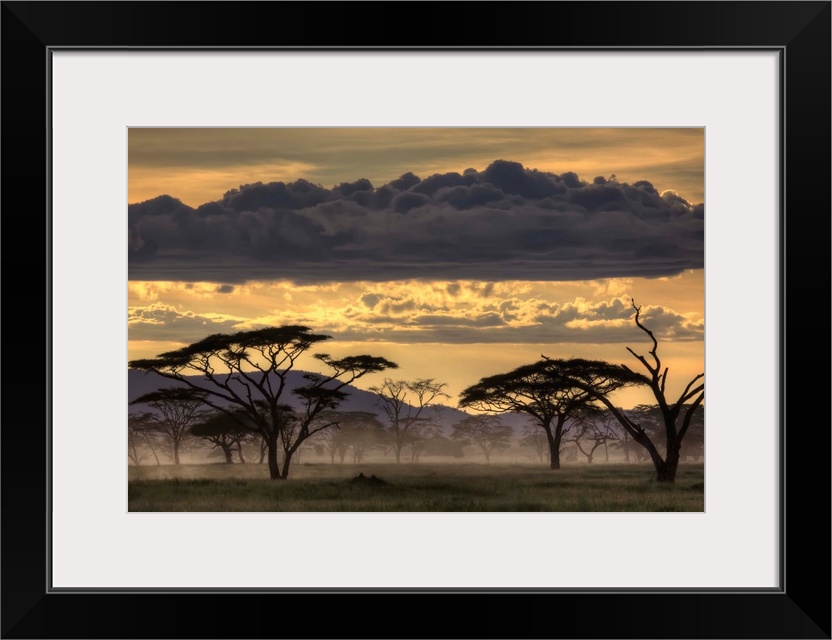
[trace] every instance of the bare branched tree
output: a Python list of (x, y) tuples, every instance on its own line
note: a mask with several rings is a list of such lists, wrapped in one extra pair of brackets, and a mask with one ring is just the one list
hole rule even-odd
[(574, 423), (574, 428), (569, 441), (575, 444), (577, 451), (585, 456), (589, 465), (593, 463), (596, 450), (603, 446), (606, 454), (605, 459), (609, 461), (608, 442), (617, 440), (616, 434), (603, 421), (603, 413), (599, 411), (592, 411), (577, 417)]
[(378, 398), (378, 402), (386, 417), (393, 442), (392, 448), (395, 454), (397, 464), (401, 461), (401, 452), (408, 443), (412, 432), (420, 422), (426, 409), (441, 398), (449, 398), (448, 394), (443, 391), (447, 383), (438, 383), (433, 379), (419, 379), (411, 381), (386, 378), (382, 384), (369, 388)]
[(605, 390), (598, 387), (585, 377), (573, 376), (571, 372), (560, 372), (564, 377), (607, 407), (627, 433), (648, 452), (656, 470), (656, 481), (674, 483), (677, 472), (681, 446), (691, 424), (694, 414), (704, 400), (704, 373), (700, 373), (690, 380), (675, 401), (667, 399), (666, 386), (669, 368), (664, 366), (658, 355), (658, 342), (653, 332), (643, 325), (640, 318), (641, 309), (632, 300), (636, 326), (648, 336), (652, 344), (648, 358), (637, 353), (631, 347), (626, 348), (641, 364), (647, 375), (634, 372), (624, 365), (605, 364), (609, 374), (622, 375), (621, 368), (633, 376), (639, 376), (651, 390), (658, 404), (666, 445), (663, 457), (660, 446), (642, 425), (614, 404)]

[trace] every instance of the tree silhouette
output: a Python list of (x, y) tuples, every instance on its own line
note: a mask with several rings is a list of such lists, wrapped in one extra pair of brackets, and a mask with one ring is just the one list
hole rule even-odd
[(128, 416), (128, 458), (137, 467), (146, 457), (153, 456), (157, 466), (161, 464), (156, 449), (158, 443), (154, 441), (160, 433), (150, 411), (137, 414), (133, 413)]
[(252, 430), (241, 425), (246, 422), (245, 414), (241, 415), (236, 419), (228, 414), (217, 411), (205, 420), (192, 426), (190, 432), (192, 436), (211, 442), (215, 448), (221, 449), (225, 457), (225, 461), (229, 464), (233, 463), (233, 452), (237, 451), (241, 463), (245, 462), (242, 452), (242, 442), (254, 434)]
[(157, 431), (165, 435), (170, 445), (174, 464), (180, 465), (180, 450), (190, 427), (203, 417), (201, 410), (205, 394), (201, 390), (173, 387), (161, 389), (145, 394), (133, 401), (130, 405), (146, 404), (155, 409), (155, 413), (148, 412), (147, 417), (155, 423)]
[(509, 448), (513, 432), (510, 426), (504, 425), (499, 417), (494, 415), (475, 415), (464, 419), (454, 426), (451, 438), (469, 442), (479, 447), (486, 459), (486, 462), (490, 462), (492, 453)]
[(420, 461), (422, 455), (427, 454), (433, 444), (444, 438), (443, 431), (443, 427), (436, 420), (434, 416), (420, 418), (414, 421), (410, 426), (407, 432), (406, 442), (410, 449), (411, 455), (411, 462), (415, 463)]
[[(447, 383), (438, 383), (432, 379), (419, 379), (412, 381), (385, 378), (383, 384), (372, 387), (369, 390), (377, 395), (379, 404), (387, 418), (393, 442), (393, 450), (398, 464), (401, 460), (401, 453), (411, 438), (424, 424), (423, 411), (437, 399), (449, 397), (443, 390)], [(414, 458), (418, 457), (414, 451)]]
[[(249, 422), (266, 442), (270, 479), (287, 479), (292, 456), (307, 438), (333, 424), (313, 425), (320, 413), (337, 407), (347, 396), (344, 387), (367, 374), (397, 368), (396, 364), (381, 357), (362, 355), (335, 358), (323, 353), (314, 355), (315, 359), (329, 370), (326, 374), (310, 373), (304, 374), (305, 385), (292, 389), (288, 389), (288, 377), (300, 357), (316, 345), (332, 338), (327, 335), (312, 333), (310, 328), (296, 324), (227, 334), (214, 334), (183, 348), (161, 354), (155, 358), (130, 361), (130, 368), (154, 373), (183, 383), (192, 389), (203, 393), (202, 402), (217, 410), (233, 416), (235, 409), (241, 409)], [(287, 401), (292, 395), (301, 408), (295, 412)], [(187, 377), (194, 374), (200, 375), (200, 386)], [(280, 449), (284, 453), (282, 462), (277, 459)]]
[(557, 470), (561, 468), (560, 460), (561, 444), (568, 420), (592, 404), (593, 397), (588, 390), (574, 383), (576, 378), (604, 393), (610, 393), (625, 386), (643, 383), (643, 378), (623, 368), (606, 370), (612, 366), (607, 363), (580, 359), (554, 360), (545, 357), (540, 361), (519, 367), (509, 372), (484, 378), (480, 382), (465, 389), (461, 395), (460, 406), (484, 411), (504, 413), (518, 412), (530, 415), (546, 435), (550, 456), (550, 469)]
[(660, 450), (657, 436), (652, 437), (645, 427), (626, 412), (621, 410), (610, 400), (608, 391), (593, 384), (589, 376), (575, 376), (574, 371), (562, 370), (555, 373), (561, 384), (573, 384), (607, 407), (627, 433), (648, 451), (655, 468), (657, 481), (674, 483), (680, 457), (680, 450), (696, 410), (704, 400), (704, 373), (700, 373), (690, 380), (675, 402), (667, 400), (666, 385), (669, 368), (664, 367), (657, 353), (658, 343), (653, 333), (640, 322), (641, 309), (632, 302), (637, 327), (648, 335), (653, 345), (649, 352), (652, 362), (629, 347), (626, 348), (641, 364), (649, 375), (637, 374), (625, 366), (599, 362), (594, 369), (596, 374), (605, 374), (613, 378), (619, 376), (623, 379), (638, 377), (650, 388), (657, 401), (665, 444), (665, 456)]
[[(603, 446), (605, 450), (605, 460), (609, 462), (608, 443), (618, 439), (613, 430), (603, 423), (603, 413), (599, 411), (590, 411), (578, 416), (575, 420), (573, 433), (569, 441), (574, 443), (578, 452), (585, 456), (588, 464), (593, 464), (596, 450)], [(615, 418), (610, 415), (611, 420)]]
[(352, 450), (353, 463), (360, 463), (368, 449), (384, 441), (386, 434), (383, 427), (376, 414), (362, 411), (334, 411), (321, 413), (320, 420), (336, 423), (336, 427), (321, 432), (316, 442), (320, 444), (330, 456), (331, 463), (335, 463), (336, 455), (342, 465), (348, 450)]
[(546, 435), (539, 428), (535, 422), (530, 422), (522, 426), (521, 437), (518, 442), (519, 446), (532, 449), (541, 463), (544, 461), (544, 457), (549, 451)]

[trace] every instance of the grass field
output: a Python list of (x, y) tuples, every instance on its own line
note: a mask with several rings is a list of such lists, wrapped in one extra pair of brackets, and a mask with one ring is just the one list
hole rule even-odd
[[(354, 465), (350, 464), (304, 463), (293, 466), (289, 481), (270, 481), (265, 465), (215, 464), (129, 467), (129, 512), (163, 511), (228, 512), (299, 511), (328, 512), (371, 511), (404, 512), (512, 512), (535, 511), (600, 512), (627, 511), (644, 512), (667, 511), (704, 512), (704, 469), (702, 463), (681, 465), (674, 485), (656, 484), (652, 465), (596, 464), (573, 464), (555, 472), (541, 465), (519, 464), (434, 463), (402, 464), (377, 463)], [(381, 482), (360, 481), (355, 479), (361, 473), (379, 478)]]

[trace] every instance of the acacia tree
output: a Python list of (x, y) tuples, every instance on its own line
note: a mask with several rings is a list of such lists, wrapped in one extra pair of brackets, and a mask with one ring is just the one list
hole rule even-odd
[(385, 436), (384, 428), (375, 413), (361, 411), (334, 411), (321, 414), (321, 420), (326, 420), (336, 423), (337, 427), (321, 432), (317, 441), (330, 456), (333, 464), (337, 455), (342, 465), (348, 450), (352, 450), (353, 463), (360, 463), (368, 449), (382, 442)]
[(156, 443), (154, 441), (157, 435), (157, 427), (149, 412), (144, 412), (139, 414), (130, 414), (128, 418), (128, 458), (134, 465), (138, 466), (146, 458), (152, 455), (155, 460), (157, 466), (161, 464), (156, 449)]
[[(396, 364), (381, 357), (362, 355), (335, 358), (325, 353), (315, 354), (314, 358), (329, 370), (326, 374), (309, 373), (303, 376), (307, 384), (293, 389), (289, 389), (289, 374), (294, 368), (299, 357), (331, 336), (312, 333), (310, 328), (296, 324), (227, 334), (214, 334), (183, 348), (161, 354), (155, 358), (130, 361), (129, 366), (134, 369), (147, 371), (178, 381), (203, 394), (201, 402), (217, 410), (233, 416), (235, 410), (241, 410), (266, 442), (270, 479), (287, 479), (292, 456), (307, 439), (319, 431), (331, 427), (332, 423), (313, 425), (321, 412), (334, 408), (347, 397), (344, 387), (367, 374), (397, 368)], [(293, 395), (302, 407), (294, 412), (287, 401)], [(190, 379), (191, 375), (199, 375), (199, 384)], [(284, 454), (282, 462), (277, 457), (281, 448)]]
[(492, 453), (509, 448), (513, 432), (510, 426), (504, 425), (499, 417), (494, 415), (475, 415), (466, 418), (454, 425), (451, 438), (469, 442), (479, 447), (488, 462), (490, 462)]
[[(348, 446), (343, 433), (339, 426), (333, 428), (327, 429), (319, 433), (315, 440), (315, 444), (320, 445), (329, 456), (331, 464), (335, 464), (337, 456), (341, 464), (343, 464)], [(336, 417), (335, 421), (337, 425), (339, 424)]]
[(146, 404), (153, 408), (155, 412), (147, 414), (150, 420), (155, 422), (156, 430), (166, 436), (169, 443), (174, 464), (180, 465), (180, 450), (191, 426), (204, 417), (202, 409), (205, 394), (201, 390), (175, 387), (161, 389), (145, 394), (133, 401), (130, 405), (141, 404)]
[(586, 421), (581, 421), (576, 424), (575, 432), (570, 440), (576, 445), (577, 450), (587, 458), (587, 463), (592, 465), (596, 450), (602, 446), (606, 446), (610, 436), (608, 432), (603, 431), (593, 424)]
[(204, 421), (193, 425), (190, 430), (192, 436), (211, 442), (215, 448), (221, 449), (225, 457), (225, 461), (229, 464), (233, 464), (233, 452), (237, 451), (241, 463), (245, 463), (242, 451), (242, 442), (253, 435), (252, 429), (241, 426), (241, 420), (233, 418), (229, 415), (221, 412), (216, 412)]
[(604, 452), (605, 456), (605, 462), (609, 462), (609, 451), (610, 447), (619, 447), (621, 436), (618, 429), (618, 423), (614, 416), (609, 411), (604, 410), (597, 416), (595, 424), (598, 432), (603, 439)]
[(593, 362), (581, 359), (555, 360), (545, 358), (537, 362), (519, 367), (509, 372), (484, 378), (478, 383), (465, 389), (461, 394), (460, 407), (469, 407), (482, 411), (503, 413), (518, 412), (530, 415), (546, 435), (550, 456), (550, 469), (560, 470), (561, 443), (564, 433), (568, 430), (567, 421), (592, 404), (593, 398), (587, 390), (577, 386), (569, 376), (580, 376), (605, 393), (610, 393), (625, 386), (638, 383), (641, 379), (619, 372), (613, 375), (599, 371)]
[(442, 426), (436, 420), (434, 416), (424, 418), (420, 418), (412, 424), (408, 430), (406, 442), (410, 449), (411, 455), (411, 462), (416, 463), (420, 461), (422, 455), (427, 453), (432, 444), (444, 438)]
[[(648, 375), (634, 372), (624, 365), (613, 365), (609, 363), (595, 363), (591, 371), (576, 375), (574, 370), (560, 369), (552, 372), (559, 384), (573, 384), (607, 407), (627, 433), (648, 452), (655, 468), (657, 481), (674, 483), (680, 457), (680, 450), (696, 410), (704, 400), (704, 373), (700, 373), (690, 380), (676, 401), (669, 401), (666, 395), (666, 385), (669, 368), (664, 367), (657, 353), (658, 343), (653, 332), (645, 327), (640, 320), (641, 308), (631, 301), (635, 311), (635, 325), (647, 334), (653, 344), (649, 352), (651, 361), (627, 347), (628, 351), (640, 362)], [(608, 396), (610, 392), (593, 384), (592, 375), (604, 375), (624, 379), (638, 377), (650, 388), (658, 404), (665, 443), (665, 456), (659, 449), (658, 437), (651, 436), (646, 428), (625, 412), (616, 407)]]
[(538, 459), (542, 464), (545, 455), (548, 451), (548, 445), (546, 436), (535, 423), (528, 423), (522, 426), (522, 436), (518, 442), (521, 447), (526, 447), (531, 448), (536, 454)]
[(377, 395), (378, 402), (387, 419), (393, 442), (393, 449), (397, 463), (401, 463), (401, 453), (411, 437), (423, 425), (423, 411), (437, 399), (450, 397), (442, 390), (448, 385), (444, 383), (437, 383), (433, 378), (410, 381), (385, 378), (383, 384), (371, 387), (370, 391)]
[(376, 414), (361, 411), (341, 412), (340, 423), (346, 444), (353, 450), (353, 463), (362, 463), (366, 451), (384, 442), (386, 434), (383, 425), (379, 420)]

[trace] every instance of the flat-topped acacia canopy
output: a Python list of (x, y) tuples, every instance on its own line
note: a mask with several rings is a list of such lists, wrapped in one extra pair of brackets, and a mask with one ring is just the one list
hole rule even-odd
[[(336, 358), (324, 353), (315, 354), (314, 358), (330, 369), (329, 374), (307, 373), (303, 376), (308, 383), (298, 388), (287, 389), (288, 374), (300, 356), (316, 344), (332, 339), (329, 335), (313, 333), (309, 327), (298, 325), (287, 325), (225, 334), (213, 334), (180, 349), (163, 353), (155, 358), (132, 360), (129, 368), (151, 372), (180, 382), (203, 393), (202, 402), (218, 411), (234, 416), (231, 405), (241, 408), (267, 444), (270, 478), (287, 478), (291, 457), (305, 440), (319, 431), (332, 427), (337, 423), (315, 421), (322, 412), (334, 409), (348, 396), (343, 388), (366, 374), (397, 368), (397, 364), (382, 357), (367, 355), (355, 355)], [(292, 410), (285, 401), (286, 394), (293, 394), (301, 403), (300, 410)], [(202, 375), (202, 385), (198, 385), (185, 374), (190, 370)], [(277, 456), (278, 446), (283, 450), (282, 470)]]
[(276, 355), (282, 352), (304, 352), (317, 343), (332, 339), (329, 335), (311, 333), (311, 328), (300, 325), (286, 325), (278, 327), (270, 327), (227, 334), (212, 334), (185, 347), (160, 354), (156, 358), (134, 360), (129, 363), (130, 368), (145, 370), (157, 370), (165, 368), (175, 368), (188, 366), (194, 359), (209, 356), (221, 356), (231, 361), (245, 359), (246, 349), (254, 349), (264, 355), (267, 353)]
[(512, 371), (483, 378), (478, 383), (467, 388), (461, 394), (460, 406), (495, 412), (521, 412), (532, 416), (546, 434), (550, 455), (550, 465), (552, 469), (560, 469), (560, 444), (566, 429), (566, 421), (591, 408), (596, 398), (588, 391), (589, 387), (601, 394), (608, 394), (627, 386), (647, 384), (648, 379), (623, 366), (601, 361), (576, 358), (565, 360), (556, 360), (543, 357), (540, 361), (518, 367)]

